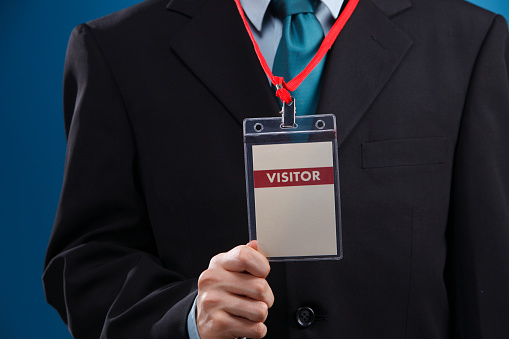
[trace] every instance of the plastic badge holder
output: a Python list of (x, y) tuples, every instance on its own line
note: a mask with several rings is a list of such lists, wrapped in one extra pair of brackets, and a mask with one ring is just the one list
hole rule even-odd
[(250, 240), (258, 240), (258, 250), (272, 261), (337, 260), (342, 258), (341, 218), (339, 174), (335, 115), (295, 116), (295, 127), (283, 127), (281, 118), (256, 118), (244, 120), (244, 134), (246, 181)]

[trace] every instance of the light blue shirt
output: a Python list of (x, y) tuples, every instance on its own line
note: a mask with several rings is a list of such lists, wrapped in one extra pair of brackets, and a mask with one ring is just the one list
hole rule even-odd
[(196, 320), (196, 310), (197, 298), (195, 298), (192, 308), (189, 313), (187, 320), (187, 324), (189, 339), (200, 339), (200, 338), (197, 327)]
[[(269, 67), (272, 69), (274, 59), (282, 34), (282, 24), (281, 20), (274, 16), (267, 10), (271, 0), (239, 0), (248, 19), (252, 33)], [(322, 0), (317, 7), (315, 11), (315, 15), (322, 27), (325, 35), (329, 32), (332, 26), (339, 15), (344, 0)]]
[[(267, 10), (271, 0), (239, 0), (248, 20), (253, 35), (269, 67), (272, 69), (276, 52), (282, 35), (282, 22)], [(344, 0), (322, 0), (315, 10), (315, 15), (322, 27), (325, 35), (329, 32), (339, 14)], [(200, 339), (196, 323), (196, 297), (192, 307), (188, 315), (187, 324), (189, 339)]]

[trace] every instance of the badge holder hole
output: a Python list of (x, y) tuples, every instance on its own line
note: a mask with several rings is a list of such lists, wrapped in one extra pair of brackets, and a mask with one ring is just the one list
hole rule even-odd
[(264, 127), (263, 124), (259, 123), (256, 123), (253, 128), (255, 128), (253, 129), (257, 132), (262, 132)]

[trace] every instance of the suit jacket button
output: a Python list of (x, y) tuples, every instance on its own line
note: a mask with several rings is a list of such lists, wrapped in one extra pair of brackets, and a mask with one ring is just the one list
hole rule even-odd
[(307, 307), (302, 307), (297, 310), (296, 317), (298, 324), (303, 327), (307, 327), (311, 325), (313, 323), (314, 319), (314, 312), (311, 308)]

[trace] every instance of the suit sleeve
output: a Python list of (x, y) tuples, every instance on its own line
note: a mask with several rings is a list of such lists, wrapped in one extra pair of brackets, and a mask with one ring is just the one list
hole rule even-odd
[(496, 339), (509, 338), (509, 123), (509, 39), (506, 21), (498, 15), (494, 20), (477, 58), (462, 119), (455, 157), (451, 210), (449, 262), (452, 273), (450, 277), (450, 293), (455, 321), (454, 331), (456, 338), (485, 338)]
[(68, 47), (64, 72), (64, 115), (68, 142), (63, 187), (54, 227), (47, 253), (43, 281), (48, 302), (57, 309), (75, 338), (187, 338), (186, 319), (196, 294), (196, 280), (178, 273), (163, 265), (157, 257), (158, 252), (147, 213), (138, 171), (136, 143), (120, 91), (89, 27), (82, 24), (73, 31)]

